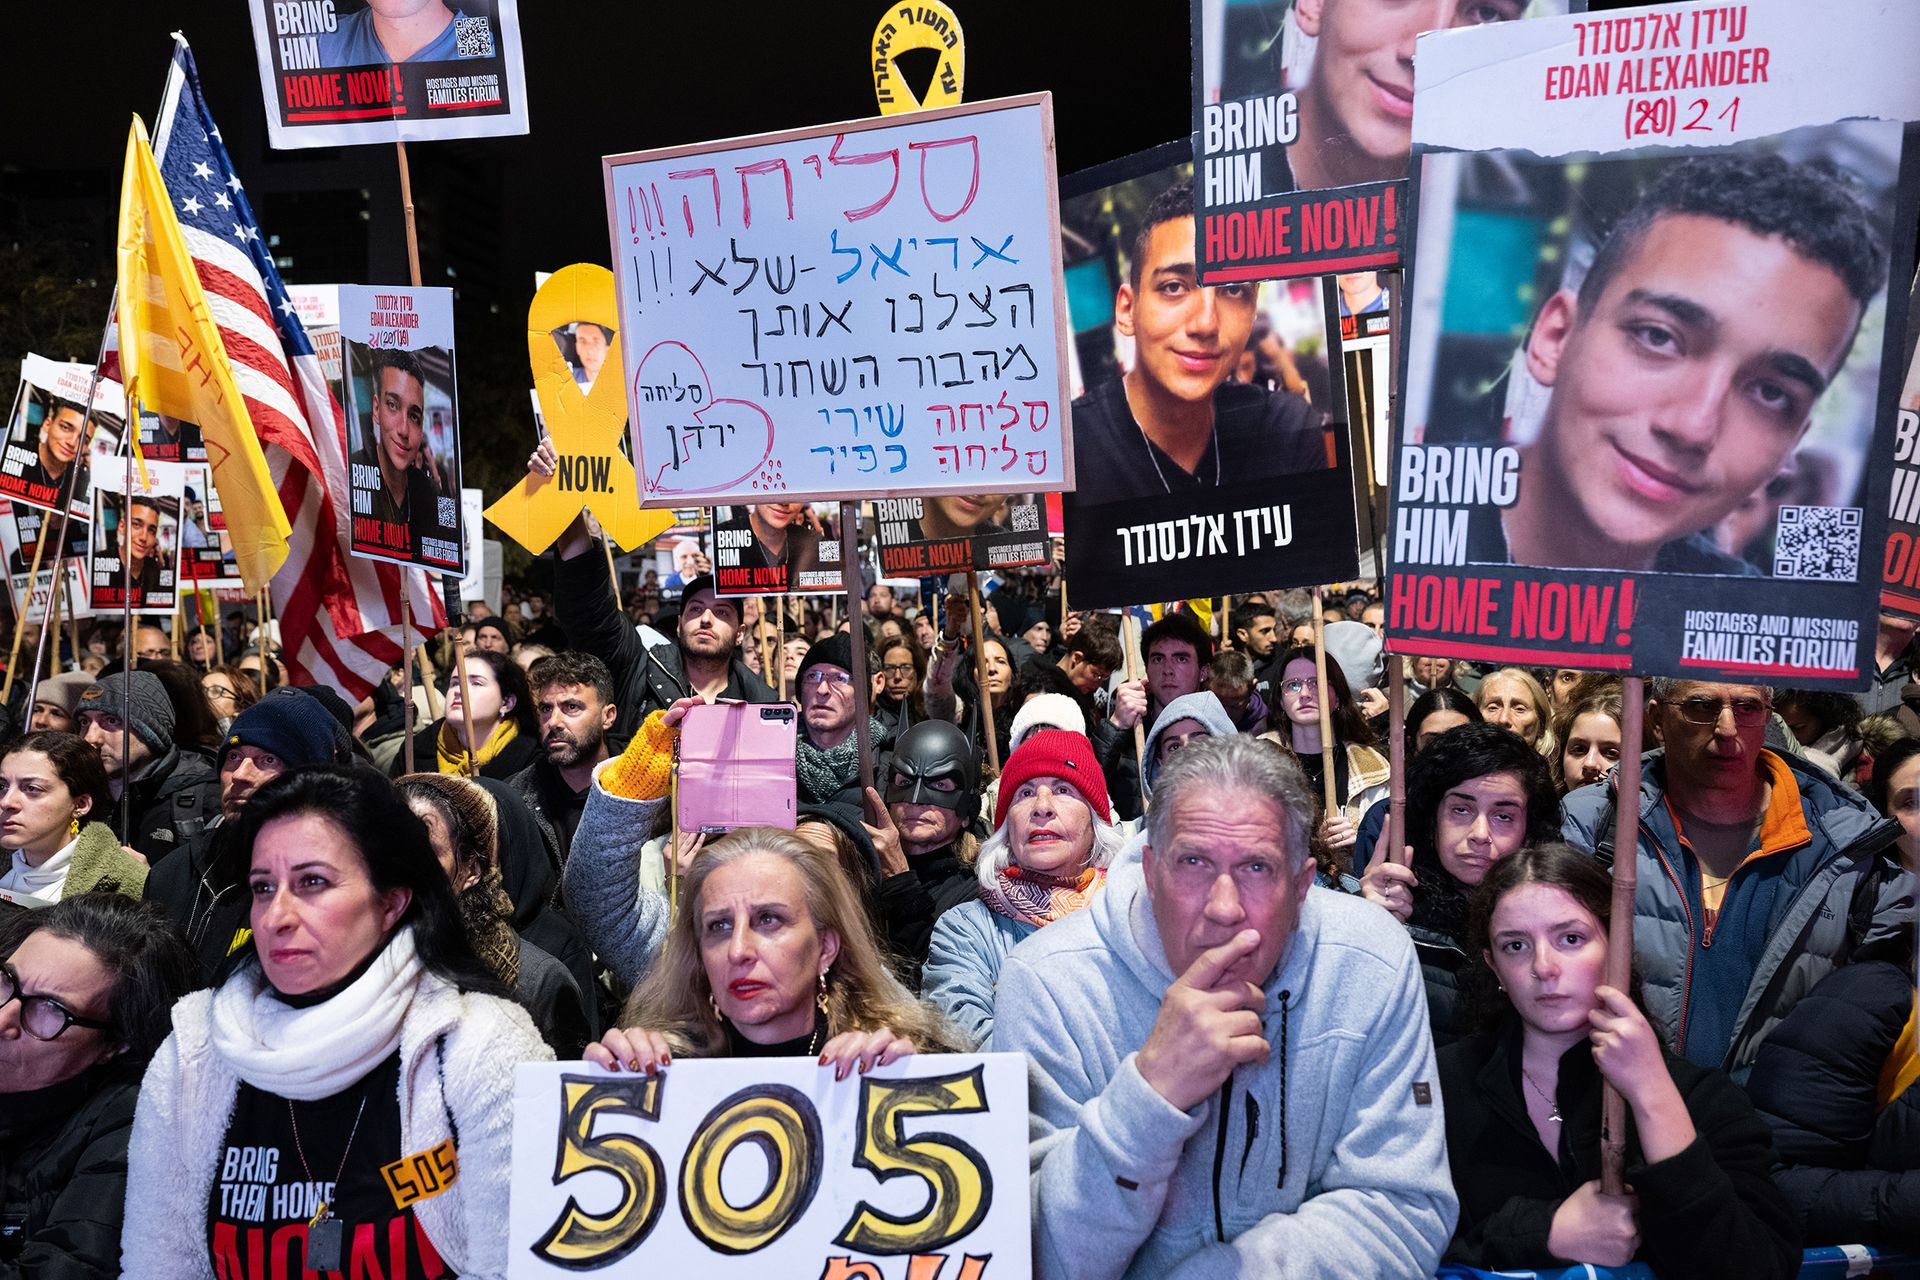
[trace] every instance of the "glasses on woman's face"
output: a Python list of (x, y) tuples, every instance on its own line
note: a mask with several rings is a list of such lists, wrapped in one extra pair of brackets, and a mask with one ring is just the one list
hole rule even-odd
[(22, 1029), (36, 1039), (49, 1042), (58, 1038), (71, 1026), (100, 1030), (109, 1029), (111, 1023), (81, 1017), (74, 1014), (52, 996), (22, 994), (18, 977), (10, 965), (0, 965), (0, 1009), (18, 999), (21, 1005), (20, 1017)]
[(205, 696), (210, 700), (225, 700), (230, 701), (235, 699), (237, 695), (233, 690), (220, 685), (204, 685)]
[(902, 664), (888, 664), (883, 667), (883, 671), (887, 676), (901, 678), (914, 674), (916, 668), (910, 663)]
[(1281, 688), (1283, 694), (1297, 696), (1313, 688), (1315, 682), (1307, 679), (1295, 678), (1283, 681)]

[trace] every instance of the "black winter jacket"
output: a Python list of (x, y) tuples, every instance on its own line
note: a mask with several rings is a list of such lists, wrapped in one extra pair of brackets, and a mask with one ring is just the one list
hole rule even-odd
[[(636, 732), (648, 714), (690, 695), (678, 647), (671, 644), (648, 648), (628, 618), (619, 610), (605, 566), (605, 560), (596, 547), (571, 559), (554, 556), (555, 611), (574, 648), (600, 658), (608, 667), (614, 682), (618, 712), (615, 730), (626, 735)], [(754, 703), (780, 702), (777, 693), (747, 667), (736, 651), (730, 666), (730, 679), (726, 696)]]
[(125, 1196), (128, 1145), (138, 1094), (140, 1070), (111, 1060), (63, 1084), (25, 1093), (0, 1093), (0, 1280), (109, 1280), (120, 1275), (120, 1242)]
[(240, 931), (249, 927), (250, 907), (238, 851), (227, 848), (238, 837), (238, 826), (217, 819), (213, 826), (194, 835), (177, 852), (154, 867), (143, 885), (143, 899), (162, 905), (199, 959), (201, 986), (215, 986)]
[(112, 810), (111, 824), (122, 841), (143, 855), (155, 868), (220, 813), (218, 776), (211, 759), (197, 751), (175, 747), (145, 767), (132, 783), (128, 804), (129, 822), (127, 830), (120, 830), (118, 803)]
[(1889, 1055), (1914, 1008), (1914, 987), (1910, 977), (1895, 965), (1876, 962), (1845, 966), (1822, 981), (1801, 1001), (1760, 1048), (1747, 1087), (1758, 1111), (1771, 1126), (1782, 1163), (1775, 1176), (1800, 1218), (1810, 1245), (1858, 1243), (1910, 1252), (1920, 1250), (1920, 1083), (1912, 1084), (1883, 1110), (1878, 1106), (1878, 1084)]
[[(1500, 1029), (1455, 1043), (1438, 1053), (1449, 1158), (1460, 1205), (1457, 1229), (1444, 1258), (1481, 1269), (1565, 1266), (1572, 1261), (1553, 1257), (1547, 1243), (1554, 1213), (1578, 1187), (1599, 1177), (1602, 1077), (1584, 1039), (1561, 1059), (1556, 1100), (1565, 1119), (1558, 1153), (1545, 1149), (1527, 1115), (1520, 1075), (1521, 1025), (1511, 1011)], [(1638, 1194), (1639, 1259), (1661, 1276), (1698, 1280), (1787, 1280), (1799, 1272), (1800, 1240), (1785, 1198), (1769, 1177), (1774, 1158), (1768, 1130), (1742, 1092), (1723, 1074), (1668, 1056), (1667, 1065), (1699, 1135), (1675, 1157), (1647, 1164), (1629, 1112), (1624, 1176)]]
[(937, 917), (948, 909), (979, 897), (979, 883), (973, 868), (962, 863), (951, 845), (937, 852), (908, 859), (908, 870), (881, 880), (876, 897), (889, 945), (904, 971), (902, 977), (916, 993), (920, 988), (921, 972), (928, 955), (931, 936)]

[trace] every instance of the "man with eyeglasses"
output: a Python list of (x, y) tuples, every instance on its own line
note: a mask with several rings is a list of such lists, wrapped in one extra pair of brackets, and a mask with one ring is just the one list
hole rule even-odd
[[(859, 782), (858, 736), (856, 732), (852, 644), (844, 630), (814, 644), (802, 662), (797, 676), (802, 723), (797, 748), (797, 784), (802, 803), (824, 804), (838, 801), (859, 810), (863, 803)], [(877, 698), (882, 688), (874, 648), (870, 645), (866, 654), (871, 698)], [(881, 750), (885, 730), (878, 720), (870, 718), (869, 735), (875, 751)], [(882, 768), (876, 766), (875, 777), (885, 777)]]
[[(1743, 1084), (1760, 1044), (1806, 991), (1828, 973), (1857, 959), (1884, 958), (1903, 963), (1910, 952), (1916, 881), (1900, 868), (1895, 843), (1902, 829), (1823, 769), (1764, 746), (1772, 711), (1771, 690), (1758, 686), (1657, 679), (1650, 681), (1647, 721), (1663, 746), (1644, 757), (1641, 786), (1634, 949), (1647, 1007), (1674, 1053), (1696, 1064), (1725, 1070)], [(1564, 804), (1563, 827), (1567, 840), (1610, 861), (1616, 848), (1614, 777), (1570, 793)]]
[[(665, 710), (684, 697), (766, 703), (781, 701), (775, 689), (747, 666), (736, 645), (743, 621), (738, 598), (717, 596), (714, 576), (705, 572), (686, 581), (674, 644), (648, 644), (618, 605), (602, 553), (582, 514), (564, 530), (554, 544), (554, 615), (571, 649), (590, 654), (605, 663), (613, 679), (618, 716), (612, 731), (618, 737), (631, 737), (653, 710)], [(550, 441), (543, 441), (528, 459), (528, 474), (545, 479), (556, 473), (557, 457)]]

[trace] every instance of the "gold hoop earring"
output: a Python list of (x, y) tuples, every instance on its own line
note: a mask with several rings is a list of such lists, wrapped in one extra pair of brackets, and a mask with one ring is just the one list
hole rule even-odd
[(710, 991), (709, 998), (709, 1005), (715, 1020), (720, 1022), (724, 1022), (724, 1018), (718, 1008), (716, 999)]

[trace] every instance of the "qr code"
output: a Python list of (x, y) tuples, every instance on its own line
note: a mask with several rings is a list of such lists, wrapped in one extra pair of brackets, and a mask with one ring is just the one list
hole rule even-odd
[(1015, 532), (1037, 532), (1040, 527), (1040, 507), (1036, 504), (1015, 503), (1012, 508), (1011, 528)]
[(438, 502), (438, 522), (441, 528), (455, 528), (458, 521), (458, 500), (450, 497), (439, 497)]
[(1863, 511), (1850, 507), (1788, 505), (1780, 509), (1775, 543), (1774, 578), (1832, 581), (1857, 581)]
[(494, 40), (488, 18), (483, 17), (460, 17), (455, 19), (456, 52), (459, 58), (495, 58)]

